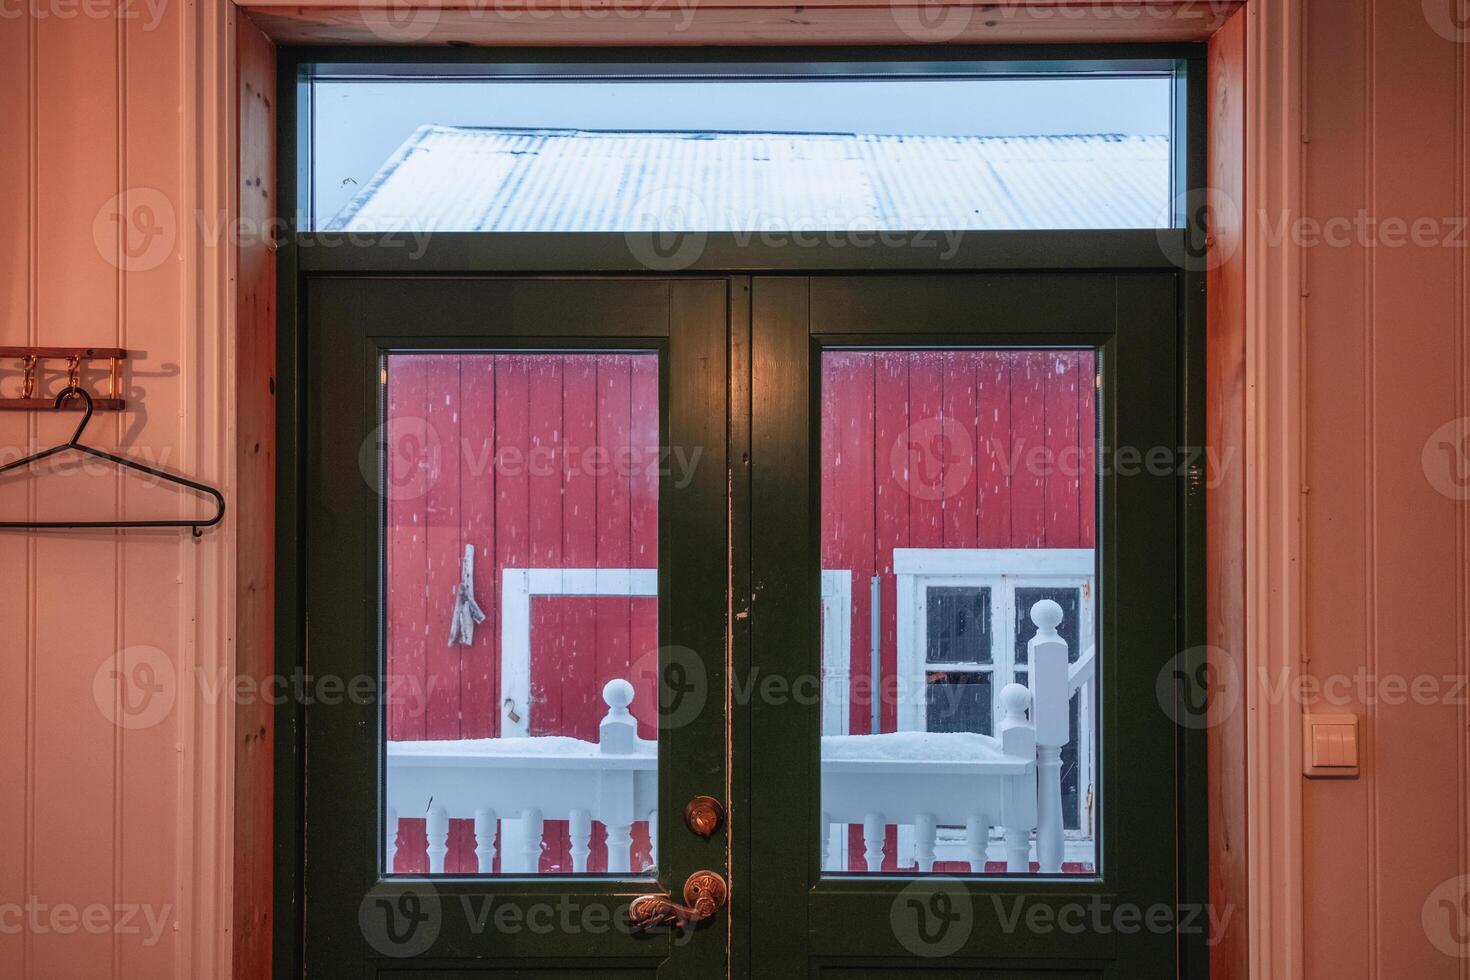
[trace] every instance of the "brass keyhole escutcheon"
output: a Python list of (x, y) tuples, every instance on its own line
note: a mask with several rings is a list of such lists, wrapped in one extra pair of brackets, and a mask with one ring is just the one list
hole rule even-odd
[(722, 803), (711, 796), (701, 795), (693, 798), (686, 806), (684, 817), (686, 824), (691, 831), (702, 838), (709, 839), (723, 826), (725, 812)]

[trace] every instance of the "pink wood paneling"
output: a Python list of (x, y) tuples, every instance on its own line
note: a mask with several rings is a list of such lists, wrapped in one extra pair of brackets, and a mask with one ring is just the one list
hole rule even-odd
[[(1308, 440), (1305, 467), (1311, 492), (1306, 497), (1306, 541), (1309, 569), (1305, 598), (1311, 675), (1317, 677), (1344, 676), (1367, 664), (1373, 606), (1368, 592), (1372, 531), (1367, 507), (1372, 485), (1368, 432), (1368, 253), (1363, 245), (1307, 250), (1306, 279), (1321, 286), (1307, 301), (1310, 320), (1333, 325), (1329, 331), (1307, 333), (1304, 343), (1310, 374), (1305, 390), (1307, 424), (1333, 428), (1329, 441)], [(1378, 873), (1372, 840), (1373, 730), (1365, 724), (1362, 736), (1368, 773), (1363, 780), (1305, 785), (1303, 800), (1304, 930), (1309, 977), (1365, 978), (1377, 975), (1372, 965), (1375, 934), (1370, 896)], [(1307, 33), (1305, 43), (1311, 71), (1308, 93), (1313, 141), (1306, 150), (1305, 210), (1316, 220), (1349, 217), (1368, 206), (1372, 144), (1368, 66), (1370, 0), (1347, 0), (1329, 5), (1335, 25), (1332, 35)], [(1314, 21), (1328, 14), (1329, 6), (1314, 0), (1305, 9)]]
[[(187, 920), (177, 856), (185, 733), (178, 670), (186, 661), (187, 609), (196, 603), (181, 587), (187, 558), (201, 549), (185, 535), (109, 533), (0, 536), (0, 768), (0, 905), (44, 903), (53, 910), (133, 908), (140, 923), (151, 913), (160, 928), (0, 929), (0, 976), (172, 976), (180, 963), (179, 924)], [(186, 392), (201, 390), (197, 366), (184, 360), (189, 324), (179, 231), (194, 224), (181, 210), (188, 179), (180, 84), (186, 10), (167, 3), (139, 17), (99, 16), (96, 7), (66, 16), (6, 17), (0, 28), (0, 250), (0, 343), (96, 344), (128, 347), (128, 413), (94, 419), (86, 438), (175, 467), (180, 464)], [(89, 470), (0, 486), (0, 513), (170, 513), (178, 504), (171, 493)], [(0, 421), (0, 459), (63, 439), (76, 420), (8, 413)], [(169, 689), (149, 700), (128, 672), (139, 662), (156, 669)], [(0, 386), (17, 382), (6, 363)], [(123, 650), (120, 678), (109, 672)]]
[[(1308, 977), (1464, 977), (1463, 964), (1432, 948), (1420, 920), (1431, 890), (1466, 869), (1466, 708), (1442, 695), (1467, 671), (1465, 506), (1438, 492), (1427, 477), (1420, 453), (1433, 430), (1466, 413), (1465, 258), (1466, 49), (1463, 42), (1437, 34), (1428, 18), (1443, 7), (1440, 25), (1463, 27), (1451, 4), (1406, 7), (1383, 0), (1309, 1), (1307, 5), (1305, 208), (1312, 219), (1347, 218), (1355, 222), (1347, 236), (1306, 247), (1306, 464), (1308, 669), (1317, 682), (1351, 681), (1346, 709), (1360, 716), (1363, 729), (1363, 777), (1351, 782), (1307, 782), (1304, 793), (1304, 923)], [(1440, 694), (1426, 699), (1394, 695), (1394, 679), (1432, 678)], [(1424, 222), (1432, 238), (1423, 244), (1394, 239), (1393, 222)], [(1374, 222), (1361, 232), (1360, 211)]]
[[(30, 539), (16, 535), (0, 535), (0, 578), (9, 586), (0, 590), (0, 645), (8, 654), (0, 657), (0, 747), (0, 784), (10, 789), (0, 794), (0, 902), (21, 901), (31, 890), (29, 835), (32, 794), (30, 782), (31, 718), (35, 648), (31, 641), (33, 580), (30, 572)], [(33, 85), (34, 48), (30, 22), (17, 29), (0, 30), (0, 89), (12, 95), (0, 101), (0, 184), (0, 250), (11, 259), (0, 264), (0, 344), (36, 344), (30, 295), (35, 259), (30, 214), (32, 202)], [(17, 413), (0, 413), (0, 451), (8, 461), (30, 450), (30, 418)], [(29, 940), (23, 931), (0, 931), (0, 974), (24, 976)], [(21, 483), (0, 481), (0, 509), (9, 514), (26, 514), (31, 494)]]
[[(29, 893), (42, 902), (111, 903), (117, 891), (119, 768), (122, 730), (93, 706), (92, 679), (97, 667), (120, 648), (121, 602), (126, 601), (119, 579), (120, 548), (115, 534), (36, 536), (32, 562), (38, 586), (33, 599), (35, 658), (30, 741), (33, 820), (27, 842), (33, 854)], [(90, 232), (100, 207), (125, 184), (119, 172), (119, 20), (92, 18), (39, 20), (36, 29), (36, 195), (46, 205), (35, 229), (38, 321), (51, 343), (100, 344), (99, 331), (112, 343), (121, 333), (118, 241), (107, 234), (100, 247)], [(44, 975), (84, 975), (111, 961), (113, 936), (37, 929), (30, 934), (31, 970)], [(69, 492), (53, 489), (36, 497), (37, 516), (56, 518), (83, 507), (107, 507), (116, 492), (115, 477), (66, 477)], [(48, 446), (59, 440), (70, 421), (54, 415), (37, 419), (41, 441)], [(116, 424), (93, 426), (102, 443), (115, 442)], [(84, 99), (75, 95), (73, 79), (96, 79)], [(77, 601), (86, 602), (101, 615), (78, 615)]]

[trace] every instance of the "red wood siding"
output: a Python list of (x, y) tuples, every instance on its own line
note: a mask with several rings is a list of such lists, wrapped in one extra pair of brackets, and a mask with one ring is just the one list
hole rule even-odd
[[(500, 582), (507, 567), (656, 567), (658, 401), (656, 360), (652, 355), (416, 354), (391, 357), (387, 380), (388, 430), (387, 627), (390, 740), (492, 738), (500, 735)], [(540, 597), (532, 601), (531, 691), (530, 734), (594, 738), (604, 712), (600, 688), (615, 676), (633, 679), (641, 737), (656, 737), (654, 679), (647, 654), (657, 649), (656, 600), (620, 597)], [(446, 645), (464, 545), (476, 548), (475, 595), (487, 615), (471, 646)], [(401, 819), (396, 871), (427, 871), (423, 820)], [(472, 820), (452, 820), (446, 872), (474, 872)], [(570, 870), (566, 822), (547, 821), (542, 871)], [(605, 830), (596, 826), (589, 871), (606, 869)], [(649, 844), (645, 824), (634, 831), (634, 861), (648, 860)]]
[[(657, 466), (657, 365), (650, 355), (395, 355), (389, 371), (388, 600), (389, 738), (398, 739), (483, 738), (499, 735), (499, 584), (504, 567), (655, 568), (657, 551)], [(1093, 544), (1093, 355), (1084, 352), (829, 352), (822, 367), (823, 567), (853, 572), (851, 731), (866, 731), (870, 576), (881, 575), (881, 658), (887, 683), (896, 675), (894, 547), (1089, 547)], [(634, 680), (641, 736), (654, 738), (656, 602), (645, 597), (541, 597), (532, 601), (531, 696), (530, 733), (594, 739), (603, 711), (600, 687), (615, 676)], [(475, 594), (488, 616), (469, 648), (445, 644), (463, 547), (476, 547)], [(427, 871), (422, 819), (403, 819), (396, 868), (401, 871)], [(454, 820), (446, 871), (475, 869), (471, 820)], [(569, 869), (566, 823), (548, 821), (542, 871)], [(605, 835), (595, 827), (590, 870), (605, 868)], [(890, 696), (880, 709), (884, 731), (895, 728), (896, 706)], [(645, 826), (635, 830), (635, 861), (650, 850)], [(630, 449), (638, 465), (618, 465), (618, 454)]]
[[(895, 548), (1092, 548), (1095, 528), (1094, 354), (1074, 351), (996, 352), (988, 351), (858, 352), (826, 352), (822, 366), (822, 567), (852, 571), (850, 731), (867, 732), (871, 710), (868, 692), (871, 577), (880, 576), (880, 659), (886, 694), (879, 709), (882, 730), (895, 731), (897, 706), (891, 690), (897, 666)], [(854, 829), (850, 859), (853, 867), (863, 867), (861, 834)], [(885, 870), (895, 870), (896, 830), (890, 827)], [(940, 862), (934, 870), (964, 871)]]

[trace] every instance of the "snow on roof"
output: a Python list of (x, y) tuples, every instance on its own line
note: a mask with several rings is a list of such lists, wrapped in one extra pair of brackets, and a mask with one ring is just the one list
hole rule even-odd
[(324, 230), (502, 231), (731, 231), (1110, 228), (1153, 228), (1167, 223), (1171, 164), (1168, 138), (1096, 134), (1013, 137), (875, 135), (844, 133), (771, 133), (483, 128), (426, 125), (412, 135)]

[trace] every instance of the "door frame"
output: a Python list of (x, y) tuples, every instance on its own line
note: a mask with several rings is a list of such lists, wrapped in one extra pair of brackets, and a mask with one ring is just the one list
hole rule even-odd
[[(723, 233), (705, 235), (699, 256), (667, 277), (726, 277), (729, 284), (730, 459), (750, 449), (751, 278), (756, 275), (865, 274), (1002, 271), (1094, 271), (1160, 267), (1169, 255), (1186, 256), (1181, 272), (1180, 336), (1181, 438), (1185, 446), (1205, 446), (1205, 316), (1209, 242), (1199, 226), (1163, 234), (1153, 231), (966, 231), (953, 255), (940, 259), (932, 231), (905, 232), (860, 249), (820, 243), (799, 248)], [(303, 496), (303, 371), (306, 339), (301, 324), (304, 284), (309, 276), (429, 275), (650, 277), (635, 245), (641, 236), (612, 233), (435, 233), (419, 252), (399, 247), (342, 247), (343, 233), (299, 233), (281, 238), (275, 258), (277, 356), (276, 393), (277, 492), (275, 673), (288, 676), (304, 668)], [(927, 60), (1004, 65), (1085, 65), (1141, 59), (1178, 62), (1187, 98), (1176, 105), (1179, 161), (1187, 192), (1201, 193), (1206, 181), (1206, 47), (1200, 43), (1160, 44), (972, 46), (923, 49)], [(300, 976), (302, 964), (303, 706), (287, 703), (275, 711), (273, 964), (275, 976)], [(310, 108), (299, 104), (297, 84), (302, 66), (323, 63), (417, 64), (427, 62), (484, 63), (486, 51), (458, 49), (300, 47), (279, 49), (277, 56), (276, 139), (279, 150), (277, 201), (294, 201), (307, 164), (301, 154)], [(667, 49), (498, 49), (494, 60), (555, 66), (582, 63), (638, 64), (653, 61), (850, 63), (914, 60), (913, 47), (708, 49), (676, 56)], [(1180, 901), (1204, 905), (1210, 893), (1206, 731), (1180, 728), (1177, 746), (1179, 783)], [(1206, 643), (1205, 499), (1196, 467), (1180, 493), (1179, 635), (1192, 647)], [(727, 669), (736, 677), (749, 673), (749, 618), (731, 617)], [(1181, 943), (1181, 976), (1207, 977), (1211, 953), (1202, 934)], [(731, 473), (732, 511), (751, 512), (750, 470)], [(744, 824), (730, 820), (731, 866), (749, 861), (751, 843)], [(728, 774), (731, 813), (749, 807), (748, 769)], [(750, 567), (749, 540), (732, 539), (733, 576)], [(751, 895), (737, 886), (730, 894), (731, 917), (749, 919)], [(737, 937), (730, 947), (730, 972), (740, 976), (750, 954)], [(738, 711), (730, 718), (737, 745), (749, 723)]]

